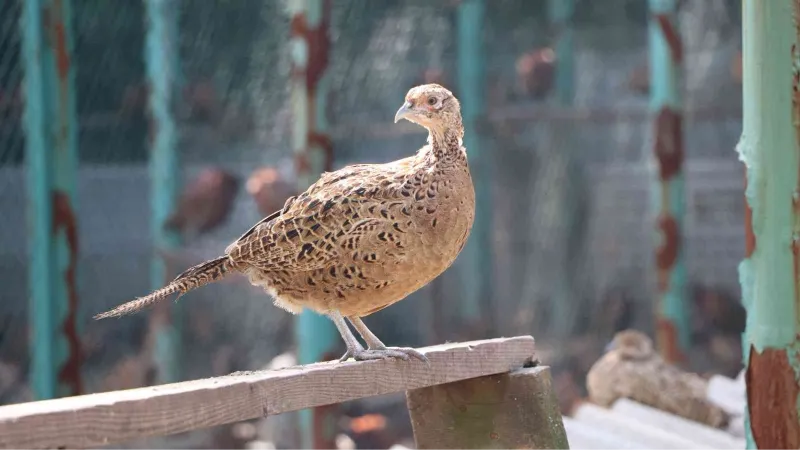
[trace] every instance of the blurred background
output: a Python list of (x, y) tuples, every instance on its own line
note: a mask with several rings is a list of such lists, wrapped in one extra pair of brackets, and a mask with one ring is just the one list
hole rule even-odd
[[(337, 358), (345, 345), (323, 318), (293, 316), (272, 306), (268, 295), (236, 276), (146, 312), (118, 320), (92, 321), (90, 316), (148, 292), (190, 266), (221, 253), (228, 244), (323, 172), (358, 162), (385, 162), (411, 155), (425, 143), (425, 130), (391, 120), (410, 86), (434, 81), (451, 89), (462, 102), (479, 205), (470, 244), (451, 270), (406, 300), (366, 318), (366, 323), (389, 345), (416, 346), (529, 333), (536, 338), (540, 359), (551, 366), (562, 407), (585, 395), (584, 375), (617, 330), (671, 330), (683, 352), (680, 363), (698, 372), (734, 375), (741, 369), (740, 337), (744, 327), (736, 266), (744, 255), (743, 169), (733, 149), (741, 132), (740, 3), (735, 0), (688, 0), (665, 2), (683, 52), (664, 61), (669, 38), (646, 0), (203, 0), (3, 0), (0, 4), (0, 340), (0, 405), (53, 396), (106, 391)], [(340, 448), (388, 448), (394, 444), (413, 445), (402, 394), (355, 402), (314, 412), (334, 419), (332, 429), (316, 430), (306, 412), (134, 443), (131, 447), (258, 448), (336, 445)], [(656, 118), (669, 88), (682, 119), (683, 167), (670, 184), (661, 183), (654, 153)], [(658, 247), (665, 245), (656, 225), (664, 190), (674, 193), (670, 204), (684, 236), (667, 289), (659, 286)]]

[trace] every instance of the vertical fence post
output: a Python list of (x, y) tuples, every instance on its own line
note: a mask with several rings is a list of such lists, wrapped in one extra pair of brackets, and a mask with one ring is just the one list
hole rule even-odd
[[(328, 94), (327, 68), (330, 54), (330, 40), (329, 33), (331, 6), (330, 0), (290, 0), (288, 4), (291, 17), (291, 97), (293, 116), (293, 128), (292, 139), (297, 177), (298, 190), (302, 191), (318, 179), (322, 172), (333, 170), (333, 147), (327, 132), (326, 102)], [(297, 319), (295, 327), (299, 363), (306, 364), (339, 357), (335, 352), (339, 336), (332, 322), (327, 318), (305, 310)], [(305, 448), (333, 448), (335, 444), (335, 422), (336, 404), (300, 411), (301, 444)]]
[[(574, 29), (572, 19), (575, 7), (575, 0), (548, 0), (548, 11), (550, 22), (555, 32), (555, 53), (556, 57), (555, 80), (555, 98), (560, 107), (572, 106), (574, 98)], [(573, 287), (578, 270), (570, 264), (574, 263), (571, 257), (570, 242), (581, 242), (571, 236), (562, 241), (565, 245), (560, 256), (557, 274), (554, 280), (555, 295), (553, 301), (553, 317), (552, 326), (555, 338), (560, 339), (568, 337), (572, 330), (578, 309)], [(557, 122), (550, 125), (549, 142), (556, 144), (550, 148), (557, 154), (552, 156), (565, 166), (562, 173), (566, 174), (575, 157), (569, 129), (573, 124)], [(573, 225), (576, 219), (579, 202), (575, 197), (578, 190), (571, 186), (567, 186), (561, 189), (565, 194), (559, 207), (564, 211), (563, 216), (565, 220), (562, 226), (571, 231), (575, 229)], [(559, 179), (558, 183), (567, 183)]]
[(649, 0), (650, 12), (649, 27), (651, 99), (650, 107), (654, 122), (653, 135), (653, 147), (658, 173), (653, 193), (658, 233), (656, 261), (658, 300), (656, 307), (656, 341), (660, 352), (665, 359), (671, 362), (683, 362), (690, 343), (690, 320), (686, 294), (686, 279), (684, 227), (685, 202), (683, 164), (684, 158), (681, 91), (682, 47), (676, 24), (676, 0)]
[(80, 375), (81, 353), (77, 323), (78, 301), (76, 279), (78, 248), (75, 209), (76, 174), (78, 166), (77, 117), (71, 12), (70, 0), (25, 0), (23, 4), (21, 24), (24, 68), (26, 155), (28, 178), (30, 245), (29, 285), (31, 294), (29, 312), (32, 343), (31, 383), (36, 397), (40, 399), (79, 394), (82, 390)]
[(471, 234), (461, 255), (458, 262), (463, 290), (460, 307), (462, 319), (467, 325), (494, 325), (480, 322), (488, 320), (482, 317), (481, 304), (487, 304), (492, 293), (491, 283), (494, 264), (491, 241), (492, 204), (490, 185), (491, 161), (482, 145), (481, 132), (485, 118), (485, 103), (483, 22), (486, 11), (486, 4), (484, 0), (462, 0), (458, 6), (457, 17), (457, 85), (462, 110), (463, 122), (466, 130), (464, 142), (469, 158), (476, 196), (476, 214)]
[(743, 132), (737, 150), (746, 168), (746, 257), (739, 266), (743, 300), (748, 313), (746, 330), (743, 339), (748, 405), (747, 448), (800, 448), (800, 386), (798, 382), (800, 346), (800, 185), (800, 146), (798, 142), (800, 58), (798, 54), (796, 33), (793, 29), (791, 0), (766, 1), (744, 0), (743, 5)]
[[(151, 211), (151, 231), (154, 242), (150, 276), (153, 289), (161, 288), (170, 277), (163, 256), (180, 245), (180, 238), (176, 232), (165, 229), (164, 223), (176, 207), (181, 176), (178, 152), (178, 131), (174, 117), (175, 95), (179, 80), (178, 27), (179, 0), (146, 0), (147, 32), (145, 47), (145, 58), (149, 97), (149, 133), (150, 156), (149, 162)], [(181, 315), (181, 302), (164, 302), (156, 306), (153, 314), (157, 315), (155, 322), (157, 327), (154, 355), (158, 382), (163, 383), (180, 381)]]
[(574, 51), (574, 29), (572, 19), (575, 8), (575, 0), (548, 0), (548, 13), (556, 34), (555, 46), (555, 52), (557, 64), (555, 71), (555, 86), (556, 98), (561, 105), (571, 105), (574, 98), (574, 68), (575, 64)]

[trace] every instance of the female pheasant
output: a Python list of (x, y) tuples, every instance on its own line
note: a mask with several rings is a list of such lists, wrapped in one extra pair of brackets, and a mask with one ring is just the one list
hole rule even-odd
[[(176, 293), (182, 294), (236, 272), (244, 274), (252, 284), (262, 287), (273, 296), (276, 305), (292, 313), (298, 313), (307, 308), (330, 317), (346, 343), (347, 351), (340, 362), (352, 357), (357, 360), (416, 357), (426, 362), (425, 356), (411, 348), (386, 347), (366, 326), (361, 318), (399, 301), (425, 285), (449, 267), (463, 248), (473, 224), (475, 202), (474, 189), (462, 141), (464, 133), (459, 102), (450, 91), (436, 83), (411, 88), (395, 117), (395, 123), (404, 118), (429, 130), (428, 143), (413, 156), (385, 164), (355, 164), (324, 175), (303, 193), (287, 200), (283, 208), (263, 219), (227, 248), (224, 255), (188, 269), (164, 288), (98, 315), (96, 319), (123, 315), (134, 312)], [(354, 326), (369, 347), (365, 350), (347, 326), (345, 318)]]
[(708, 400), (706, 396), (708, 381), (694, 373), (684, 371), (664, 361), (653, 348), (652, 340), (646, 335), (636, 330), (626, 330), (616, 334), (610, 345), (609, 351), (598, 360), (590, 369), (586, 378), (587, 391), (592, 402), (604, 407), (610, 407), (620, 398), (626, 398), (717, 428), (724, 428), (731, 418), (725, 411)]

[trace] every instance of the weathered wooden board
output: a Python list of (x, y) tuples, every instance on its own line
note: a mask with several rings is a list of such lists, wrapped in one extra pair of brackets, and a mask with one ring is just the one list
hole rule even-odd
[(442, 345), (418, 349), (430, 359), (430, 365), (417, 361), (328, 362), (279, 370), (232, 374), (227, 376), (123, 391), (118, 391), (0, 407), (0, 448), (92, 447), (149, 436), (171, 434), (312, 407), (501, 373), (523, 367), (535, 358), (534, 339), (528, 336)]

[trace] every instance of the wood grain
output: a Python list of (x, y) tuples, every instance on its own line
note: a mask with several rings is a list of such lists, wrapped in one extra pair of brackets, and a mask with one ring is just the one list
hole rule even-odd
[(430, 386), (510, 371), (535, 360), (534, 339), (527, 336), (441, 345), (418, 349), (430, 359), (430, 367), (418, 361), (327, 362), (272, 371), (237, 373), (226, 376), (151, 387), (50, 400), (0, 407), (0, 448), (67, 448), (100, 446), (148, 436), (171, 434), (371, 396)]
[(418, 449), (498, 449), (519, 448), (542, 449), (565, 449), (569, 447), (557, 399), (553, 389), (549, 366), (540, 366), (519, 369), (515, 371), (413, 390), (407, 391), (407, 401)]

